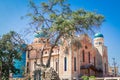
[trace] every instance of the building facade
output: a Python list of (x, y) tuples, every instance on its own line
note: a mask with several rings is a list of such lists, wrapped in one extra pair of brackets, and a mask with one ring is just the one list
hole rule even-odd
[[(80, 77), (84, 75), (89, 76), (93, 76), (93, 75), (98, 77), (107, 76), (108, 74), (108, 59), (107, 48), (104, 44), (104, 37), (102, 34), (98, 33), (96, 34), (95, 34), (93, 42), (95, 44), (92, 44), (92, 40), (89, 36), (85, 34), (78, 36), (77, 36), (73, 39), (68, 39), (66, 40), (62, 38), (61, 41), (62, 39), (63, 44), (55, 47), (53, 50), (53, 52), (51, 58), (50, 67), (53, 67), (54, 69), (58, 74), (61, 80), (79, 80)], [(40, 67), (34, 64), (36, 63), (40, 64), (40, 52), (46, 40), (46, 38), (44, 34), (42, 33), (43, 34), (36, 35), (34, 40), (32, 44), (28, 45), (30, 49), (30, 50), (26, 52), (26, 64), (27, 68), (26, 70), (27, 74), (29, 74), (31, 78), (34, 78), (35, 75), (34, 74), (35, 70), (38, 70), (39, 68)], [(48, 53), (50, 49), (51, 45), (49, 41), (45, 47), (44, 53), (42, 59), (43, 57), (43, 61), (45, 64), (48, 58)]]
[(119, 71), (118, 67), (115, 67), (109, 66), (108, 71), (109, 69), (109, 75), (114, 77), (118, 77), (119, 75)]

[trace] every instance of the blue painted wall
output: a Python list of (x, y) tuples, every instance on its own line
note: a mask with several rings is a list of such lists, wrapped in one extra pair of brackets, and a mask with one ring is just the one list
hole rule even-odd
[(21, 78), (25, 76), (23, 76), (24, 70), (23, 68), (25, 68), (26, 62), (26, 52), (22, 52), (22, 58), (19, 62), (19, 60), (15, 60), (15, 62), (14, 66), (18, 69), (20, 69), (20, 73), (16, 74), (13, 74), (13, 78)]

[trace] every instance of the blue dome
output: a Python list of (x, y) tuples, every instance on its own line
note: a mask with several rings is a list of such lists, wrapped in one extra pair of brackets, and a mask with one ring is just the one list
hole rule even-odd
[(96, 33), (94, 36), (94, 38), (104, 38), (103, 34), (99, 33)]
[(47, 33), (45, 31), (41, 31), (37, 33), (33, 36), (36, 38), (38, 38), (47, 37)]

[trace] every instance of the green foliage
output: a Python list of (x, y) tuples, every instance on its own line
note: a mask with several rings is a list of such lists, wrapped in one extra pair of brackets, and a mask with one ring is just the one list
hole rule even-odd
[(27, 14), (29, 15), (26, 16), (30, 16), (32, 21), (31, 24), (35, 27), (33, 28), (37, 30), (33, 32), (35, 32), (40, 30), (42, 28), (39, 26), (44, 25), (47, 31), (48, 32), (52, 34), (57, 33), (55, 32), (60, 32), (56, 34), (64, 34), (62, 35), (66, 34), (69, 35), (68, 33), (74, 32), (78, 32), (80, 33), (90, 31), (94, 31), (95, 26), (96, 27), (99, 27), (104, 20), (104, 16), (103, 16), (99, 14), (95, 14), (97, 13), (87, 11), (83, 9), (76, 10), (72, 10), (70, 9), (70, 5), (66, 3), (66, 0), (48, 0), (47, 2), (43, 2), (41, 3), (41, 7), (37, 7), (40, 5), (37, 5), (31, 0), (30, 4), (31, 8), (31, 12)]
[[(46, 31), (49, 36), (48, 37), (49, 41), (51, 41), (54, 45), (54, 46), (58, 43), (60, 43), (60, 38), (62, 37), (66, 37), (66, 36), (70, 38), (79, 34), (84, 33), (94, 32), (95, 28), (99, 27), (102, 23), (104, 20), (104, 16), (100, 14), (97, 14), (94, 12), (87, 11), (83, 9), (76, 10), (72, 10), (70, 7), (70, 4), (67, 3), (67, 0), (50, 0), (43, 2), (41, 2), (41, 5), (39, 5), (35, 4), (32, 0), (30, 2), (31, 12), (26, 16), (29, 16), (31, 19), (30, 25), (34, 28), (30, 31), (35, 32), (37, 32), (41, 30), (41, 25), (42, 25), (46, 26), (44, 27)], [(50, 61), (49, 59), (48, 61)], [(53, 49), (53, 46), (52, 47)]]
[(90, 75), (89, 80), (95, 80), (95, 76), (91, 76)]
[(87, 76), (82, 76), (81, 78), (84, 80), (89, 80), (89, 77)]
[(21, 55), (18, 50), (18, 48), (19, 50), (21, 45), (20, 42), (22, 42), (18, 40), (20, 40), (20, 36), (15, 32), (14, 31), (10, 31), (10, 32), (4, 35), (0, 38), (0, 62), (2, 62), (2, 79), (4, 80), (8, 80), (9, 76), (9, 73), (18, 73), (19, 71), (19, 69), (16, 69), (14, 65), (14, 59), (21, 60)]
[(80, 77), (84, 80), (95, 80), (95, 76), (89, 76), (91, 77), (85, 76)]

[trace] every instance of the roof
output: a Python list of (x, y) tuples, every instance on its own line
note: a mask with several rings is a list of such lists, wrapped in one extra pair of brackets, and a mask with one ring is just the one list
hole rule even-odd
[(96, 33), (94, 36), (94, 38), (104, 38), (103, 34), (99, 33)]
[(34, 36), (35, 38), (39, 38), (46, 37), (47, 33), (46, 32), (41, 30), (41, 31), (35, 34)]

